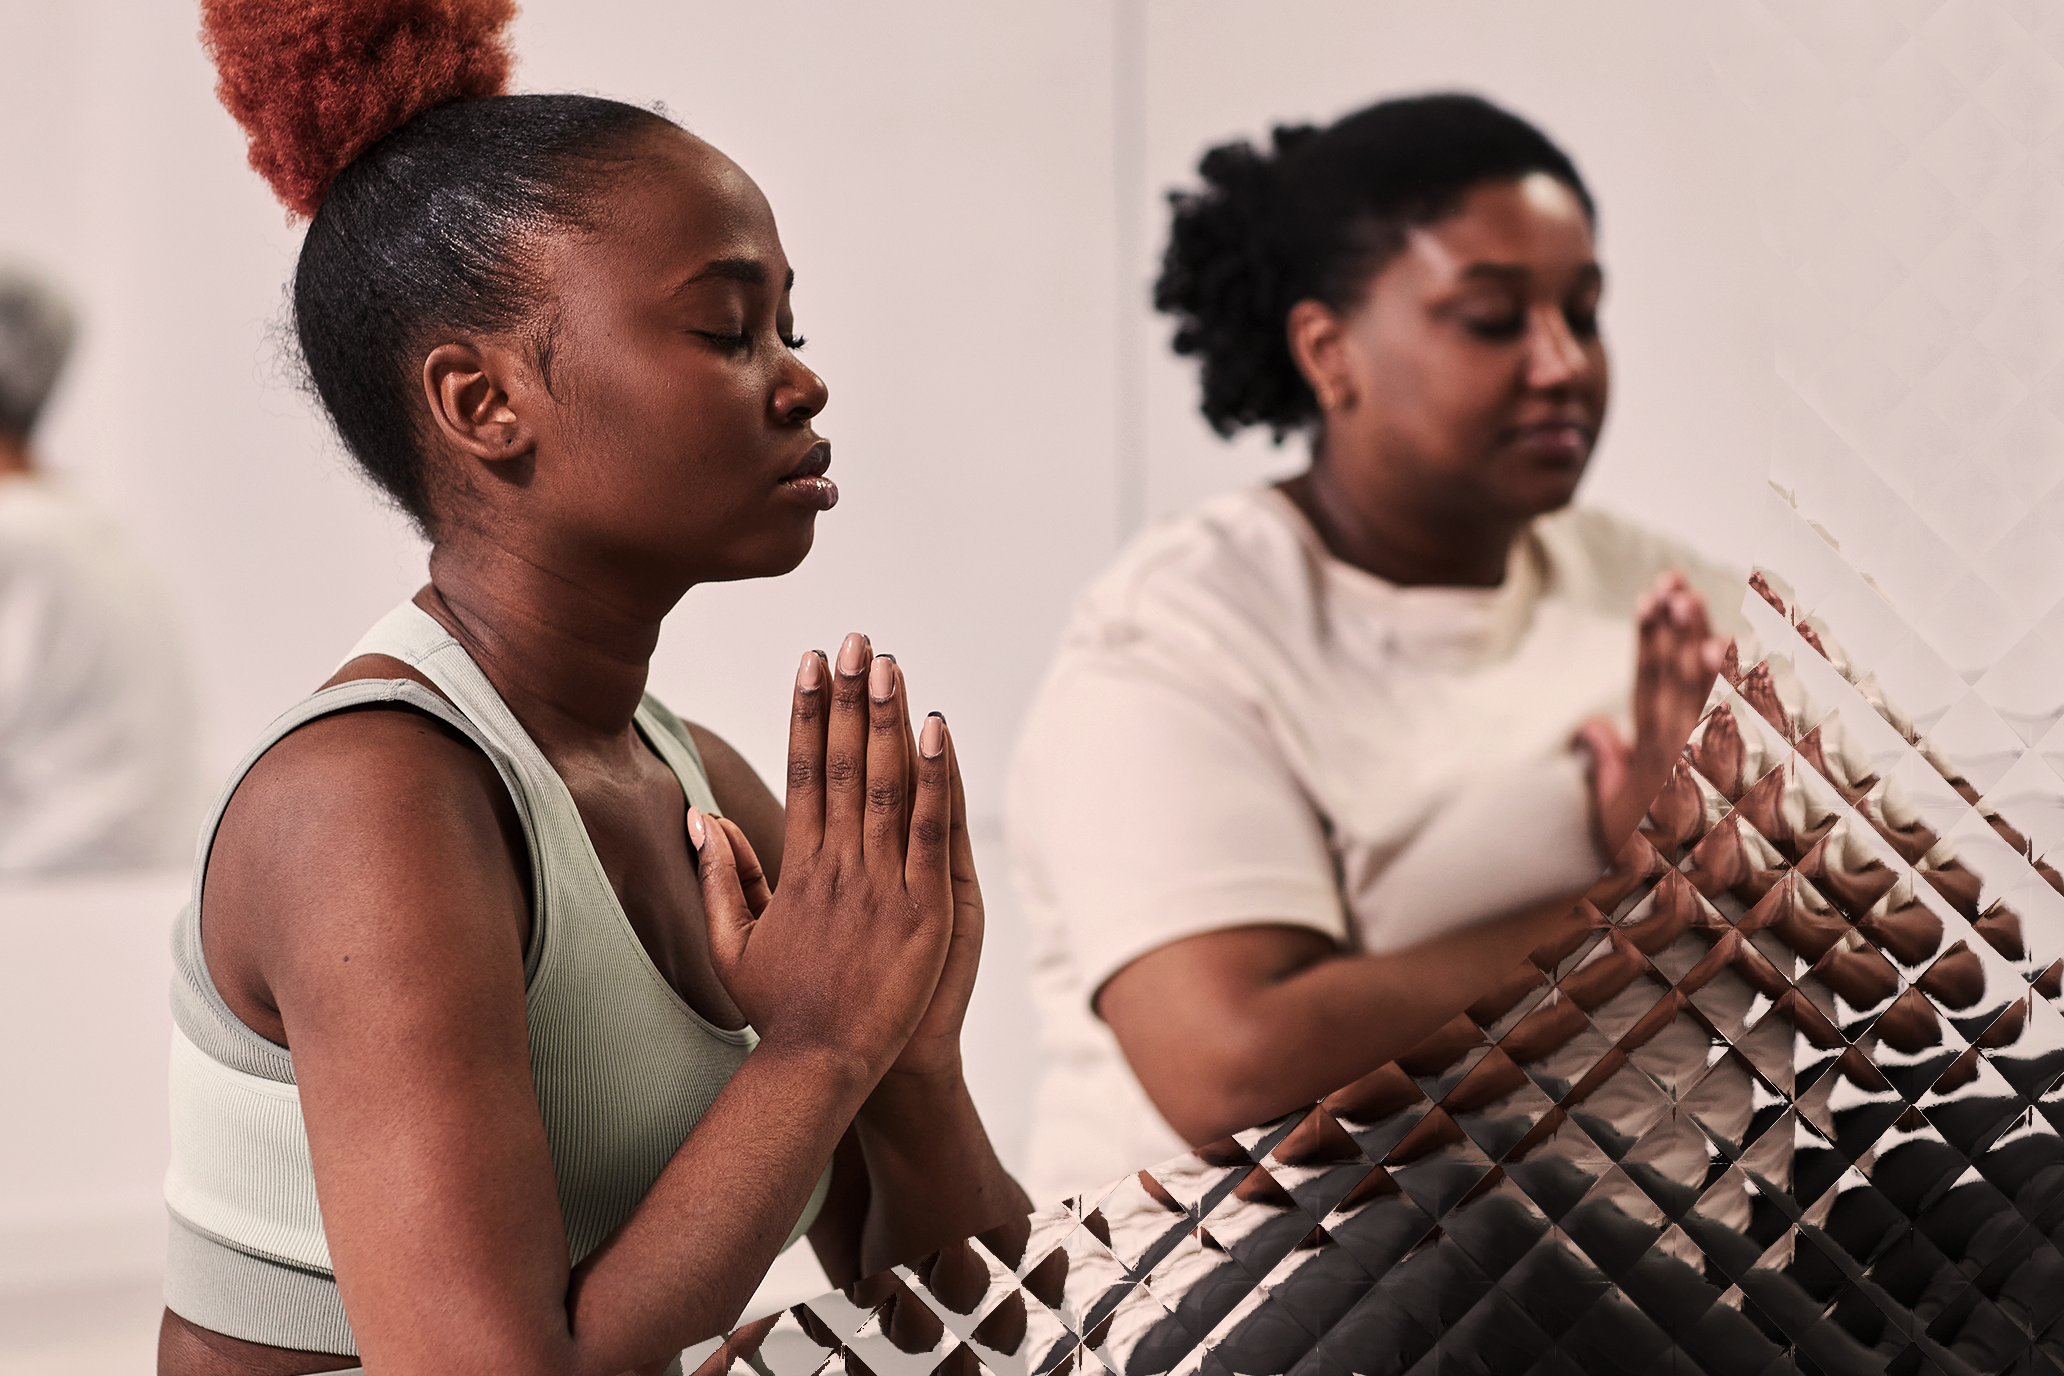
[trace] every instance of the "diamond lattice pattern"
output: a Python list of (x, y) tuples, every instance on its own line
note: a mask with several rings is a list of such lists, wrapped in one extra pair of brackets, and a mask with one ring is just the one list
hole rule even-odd
[[(1731, 664), (1648, 828), (1589, 900), (1589, 930), (1535, 958), (1410, 1059), (1309, 1111), (1257, 1128), (781, 1317), (751, 1363), (770, 1372), (1179, 1372), (2064, 1371), (2064, 899), (2057, 874), (1972, 783), (1877, 706), (1773, 575), (1758, 575), (1752, 643), (1771, 648)], [(2040, 753), (2026, 749), (1996, 775), (2003, 784)]]

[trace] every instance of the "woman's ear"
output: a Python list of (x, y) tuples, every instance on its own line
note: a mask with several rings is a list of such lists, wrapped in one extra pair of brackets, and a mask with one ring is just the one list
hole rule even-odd
[(1305, 299), (1292, 306), (1286, 321), (1287, 342), (1295, 363), (1316, 396), (1321, 416), (1351, 409), (1358, 400), (1345, 355), (1345, 321), (1332, 308), (1317, 300)]
[(501, 348), (461, 343), (442, 343), (430, 351), (423, 364), (423, 384), (430, 415), (439, 432), (459, 450), (481, 460), (495, 462), (526, 457), (535, 452), (536, 434), (521, 402), (529, 372), (513, 354)]

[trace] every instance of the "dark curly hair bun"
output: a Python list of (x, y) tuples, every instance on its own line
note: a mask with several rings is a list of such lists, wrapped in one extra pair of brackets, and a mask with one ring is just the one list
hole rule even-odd
[(512, 60), (501, 33), (516, 11), (512, 0), (202, 0), (202, 39), (219, 72), (218, 95), (249, 137), (249, 161), (293, 214), (312, 219), (336, 176), (367, 148), (424, 110), (452, 101), (499, 94), (507, 88)]
[(1593, 200), (1571, 160), (1532, 124), (1476, 96), (1449, 93), (1385, 101), (1354, 113), (1323, 129), (1305, 125), (1277, 126), (1266, 152), (1243, 140), (1210, 148), (1197, 166), (1203, 187), (1169, 193), (1174, 217), (1153, 304), (1175, 318), (1174, 351), (1200, 359), (1203, 415), (1222, 437), (1252, 425), (1267, 425), (1277, 441), (1317, 419), (1317, 404), (1288, 347), (1285, 319), (1295, 302), (1314, 298), (1343, 311), (1358, 301), (1369, 277), (1402, 247), (1407, 230), (1450, 214), (1471, 187), (1542, 172), (1568, 185), (1595, 220)]

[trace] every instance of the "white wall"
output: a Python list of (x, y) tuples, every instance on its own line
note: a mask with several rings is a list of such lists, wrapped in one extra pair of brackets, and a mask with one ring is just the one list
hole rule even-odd
[[(1572, 150), (1601, 198), (1618, 399), (1588, 497), (1641, 516), (1735, 562), (1767, 454), (1771, 381), (1764, 264), (1735, 129), (1682, 8), (1632, 0), (1229, 3), (1225, 0), (1029, 0), (974, 6), (927, 0), (744, 5), (668, 0), (529, 0), (516, 31), (521, 85), (662, 101), (761, 180), (798, 269), (797, 317), (833, 396), (824, 420), (844, 496), (803, 570), (779, 582), (697, 590), (677, 613), (654, 669), (654, 688), (778, 777), (783, 701), (797, 650), (860, 627), (901, 656), (919, 699), (954, 719), (979, 824), (990, 829), (1009, 740), (1071, 595), (1114, 549), (1123, 524), (1295, 462), (1261, 444), (1220, 445), (1194, 416), (1189, 372), (1163, 355), (1164, 328), (1145, 308), (1168, 184), (1184, 180), (1205, 143), (1288, 118), (1328, 117), (1381, 94), (1449, 85), (1479, 89), (1537, 118)], [(193, 639), (211, 767), (219, 774), (269, 717), (320, 681), (365, 625), (421, 579), (417, 542), (361, 488), (292, 383), (273, 336), (298, 236), (244, 162), (240, 135), (215, 103), (191, 5), (161, 0), (0, 1), (0, 249), (48, 264), (83, 297), (91, 332), (45, 436), (51, 461), (119, 515), (169, 581)], [(126, 994), (55, 1014), (96, 1028), (95, 1062), (70, 1081), (34, 1068), (51, 1042), (0, 1008), (0, 1100), (60, 1140), (85, 1134), (70, 1105), (101, 1074), (125, 1076), (126, 1155), (56, 1151), (0, 1161), (0, 1244), (51, 1207), (153, 1179), (162, 1162), (163, 1004)], [(985, 857), (997, 919), (969, 1048), (971, 1078), (1007, 1154), (1022, 1140), (1029, 1059), (1023, 949), (991, 833)], [(129, 917), (134, 941), (157, 941), (167, 912)]]
[[(163, 916), (183, 898), (184, 875), (146, 874), (115, 880), (76, 881), (28, 890), (0, 890), (0, 922), (9, 955), (0, 962), (0, 1037), (8, 1050), (0, 1068), (0, 1101), (7, 1105), (0, 1141), (0, 1312), (8, 1295), (92, 1285), (151, 1272), (161, 1265), (165, 1243), (162, 1180), (169, 1140), (165, 1087), (170, 1026), (165, 994), (171, 966)], [(0, 1324), (0, 1370), (8, 1369), (4, 1324)]]

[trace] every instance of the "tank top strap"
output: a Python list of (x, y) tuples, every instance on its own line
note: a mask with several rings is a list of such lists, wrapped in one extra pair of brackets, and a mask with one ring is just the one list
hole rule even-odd
[[(345, 659), (380, 654), (405, 662), (425, 675), (468, 717), (540, 777), (557, 775), (475, 661), (445, 628), (412, 601), (402, 603), (373, 626)], [(679, 778), (688, 801), (710, 815), (722, 815), (710, 789), (700, 753), (684, 723), (650, 694), (644, 696), (635, 716), (642, 735)]]
[(709, 816), (721, 816), (722, 812), (712, 792), (701, 755), (687, 726), (655, 698), (647, 693), (635, 715), (641, 734), (680, 780), (686, 800)]
[(382, 655), (397, 659), (422, 673), (484, 734), (531, 768), (552, 772), (547, 761), (489, 681), (458, 641), (437, 621), (411, 601), (404, 601), (374, 624), (346, 656), (345, 662), (366, 655)]

